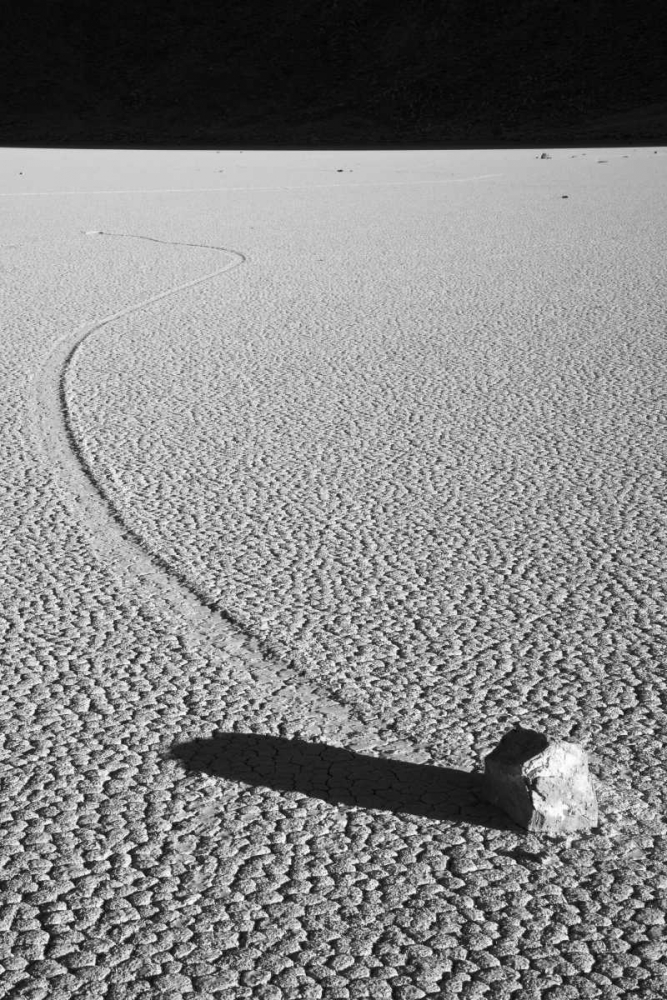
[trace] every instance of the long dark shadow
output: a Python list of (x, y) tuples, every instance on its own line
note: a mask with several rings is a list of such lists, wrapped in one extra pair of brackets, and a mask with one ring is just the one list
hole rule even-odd
[(312, 743), (299, 739), (249, 733), (221, 732), (212, 737), (175, 744), (171, 751), (172, 757), (180, 761), (187, 771), (202, 773), (256, 787), (265, 787), (280, 791), (293, 791), (337, 805), (376, 809), (518, 832), (524, 832), (502, 813), (487, 802), (483, 794), (483, 774), (453, 768), (419, 764), (375, 757), (321, 743)]

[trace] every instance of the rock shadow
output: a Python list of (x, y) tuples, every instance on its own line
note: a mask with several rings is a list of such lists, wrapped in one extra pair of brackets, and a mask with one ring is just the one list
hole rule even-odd
[(478, 825), (489, 828), (525, 832), (484, 798), (482, 773), (375, 757), (349, 750), (299, 739), (249, 733), (224, 732), (207, 739), (197, 739), (172, 746), (171, 756), (180, 761), (187, 771), (207, 774), (256, 787), (265, 787), (280, 791), (293, 791), (337, 805), (385, 810), (390, 812)]

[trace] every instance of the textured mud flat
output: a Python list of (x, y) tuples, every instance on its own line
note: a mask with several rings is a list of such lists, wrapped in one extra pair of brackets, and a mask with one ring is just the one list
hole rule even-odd
[[(125, 154), (6, 152), (1, 161), (4, 287), (10, 289), (3, 359), (3, 579), (1, 996), (379, 997), (466, 996), (662, 996), (665, 990), (665, 723), (664, 349), (665, 161), (662, 150), (556, 151), (544, 162), (537, 150), (498, 154)], [(514, 720), (587, 745), (598, 780), (603, 822), (594, 834), (563, 843), (531, 839), (482, 802), (475, 767)]]

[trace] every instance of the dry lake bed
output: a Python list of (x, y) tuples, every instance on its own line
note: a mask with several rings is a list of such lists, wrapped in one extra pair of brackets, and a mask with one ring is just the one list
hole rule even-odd
[[(667, 788), (667, 466), (667, 149), (643, 148), (364, 152), (8, 150), (0, 151), (1, 441), (0, 996), (45, 999), (209, 996), (218, 1000), (418, 1000), (423, 997), (658, 998), (667, 993)], [(600, 824), (589, 834), (563, 839), (531, 836), (486, 802), (479, 787), (484, 758), (514, 723), (581, 744), (589, 754), (600, 806)]]

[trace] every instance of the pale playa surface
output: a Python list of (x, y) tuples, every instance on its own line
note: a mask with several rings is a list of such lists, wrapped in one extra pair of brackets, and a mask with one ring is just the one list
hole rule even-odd
[[(3, 272), (3, 626), (3, 944), (0, 995), (115, 997), (164, 996), (373, 998), (439, 996), (663, 996), (665, 991), (665, 640), (665, 150), (627, 149), (489, 152), (192, 153), (10, 150), (0, 154), (0, 260)], [(568, 845), (531, 841), (480, 803), (473, 770), (514, 720), (585, 745), (603, 785), (601, 831)], [(340, 746), (386, 759), (377, 765), (336, 752)], [(198, 754), (173, 746), (215, 736)]]

